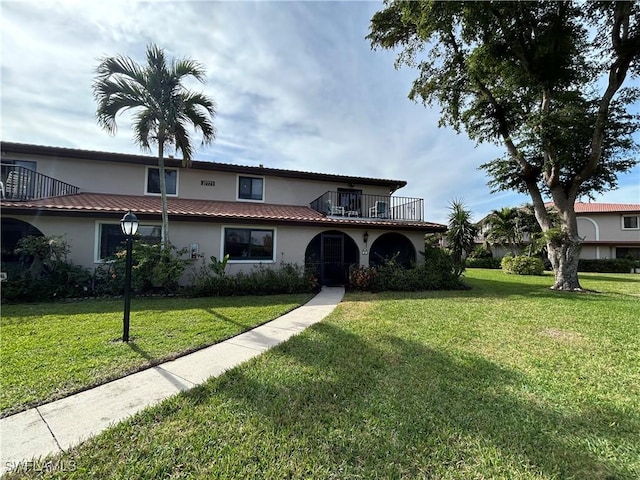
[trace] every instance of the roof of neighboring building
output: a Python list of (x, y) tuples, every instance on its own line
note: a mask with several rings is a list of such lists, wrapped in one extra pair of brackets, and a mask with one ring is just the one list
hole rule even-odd
[[(414, 221), (398, 221), (383, 219), (374, 219), (354, 217), (328, 217), (308, 207), (304, 206), (241, 202), (217, 201), (184, 199), (168, 197), (167, 201), (169, 217), (178, 220), (198, 221), (225, 220), (248, 223), (279, 222), (300, 225), (355, 226), (374, 228), (435, 232), (446, 231), (446, 226), (437, 223)], [(161, 197), (89, 193), (78, 194), (28, 201), (2, 201), (2, 209), (17, 214), (33, 215), (35, 213), (51, 215), (78, 216), (94, 216), (120, 218), (124, 212), (131, 210), (142, 219), (158, 219), (161, 214)]]
[(640, 204), (628, 204), (606, 203), (588, 203), (578, 202), (574, 204), (575, 211), (577, 214), (586, 213), (617, 213), (636, 212), (640, 212)]
[[(190, 168), (223, 172), (243, 173), (254, 175), (268, 175), (280, 177), (312, 180), (329, 181), (350, 184), (360, 184), (378, 186), (386, 186), (393, 192), (405, 186), (407, 182), (403, 180), (384, 179), (320, 173), (298, 171), (264, 167), (247, 166), (214, 162), (193, 160)], [(3, 156), (13, 154), (37, 155), (90, 160), (149, 165), (157, 165), (158, 160), (156, 156), (125, 154), (105, 152), (59, 147), (44, 146), (1, 141), (0, 146)], [(180, 159), (165, 158), (166, 167), (180, 167), (182, 164)]]

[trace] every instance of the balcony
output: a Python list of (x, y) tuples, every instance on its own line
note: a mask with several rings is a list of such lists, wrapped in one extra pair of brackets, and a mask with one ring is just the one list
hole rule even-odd
[(350, 192), (334, 192), (328, 191), (310, 203), (311, 208), (325, 215), (333, 217), (359, 218), (401, 221), (423, 221), (424, 200), (417, 198), (362, 194)]
[(52, 197), (74, 194), (79, 193), (79, 188), (24, 167), (5, 163), (1, 164), (0, 191), (3, 200), (22, 201), (33, 200)]

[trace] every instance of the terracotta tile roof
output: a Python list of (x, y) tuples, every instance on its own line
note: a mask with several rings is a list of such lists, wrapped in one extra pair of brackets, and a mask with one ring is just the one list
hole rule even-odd
[(586, 203), (578, 202), (574, 204), (575, 213), (609, 213), (640, 212), (640, 204), (625, 204), (603, 203)]
[[(574, 205), (575, 212), (578, 214), (587, 213), (619, 213), (640, 212), (640, 204), (629, 204), (607, 203), (592, 203), (576, 202)], [(553, 203), (549, 202), (545, 203), (546, 208), (553, 207)]]
[[(328, 217), (306, 206), (269, 204), (259, 203), (200, 200), (173, 198), (167, 198), (168, 212), (171, 217), (199, 219), (226, 220), (269, 221), (287, 222), (310, 225), (314, 224), (374, 227), (396, 229), (435, 231), (444, 231), (447, 227), (435, 223), (414, 221), (412, 222), (348, 217), (342, 218)], [(2, 201), (2, 209), (23, 213), (33, 212), (67, 214), (106, 214), (121, 215), (130, 209), (140, 217), (161, 215), (161, 197), (87, 193), (79, 194), (28, 201)]]

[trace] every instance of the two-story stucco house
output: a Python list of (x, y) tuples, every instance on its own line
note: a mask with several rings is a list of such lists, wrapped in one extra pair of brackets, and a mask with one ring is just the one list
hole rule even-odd
[[(228, 271), (232, 273), (261, 264), (293, 263), (315, 268), (323, 284), (344, 283), (349, 266), (376, 264), (395, 255), (402, 263), (420, 262), (426, 233), (446, 231), (446, 226), (424, 221), (424, 200), (395, 196), (396, 191), (407, 184), (402, 181), (316, 173), (198, 161), (189, 168), (182, 168), (179, 160), (168, 159), (166, 176), (170, 242), (179, 248), (187, 247), (194, 256), (230, 256)], [(121, 154), (2, 142), (2, 209), (2, 263), (15, 260), (11, 253), (18, 239), (30, 234), (66, 235), (73, 263), (93, 268), (118, 248), (123, 240), (119, 220), (130, 209), (140, 220), (139, 234), (149, 240), (159, 240), (161, 220), (157, 159), (152, 156)]]
[(583, 240), (583, 246), (580, 258), (591, 259), (609, 259), (630, 257), (640, 260), (640, 204), (583, 203), (575, 203), (575, 209), (577, 218), (579, 235)]
[[(578, 230), (578, 236), (583, 240), (580, 258), (585, 259), (621, 259), (630, 257), (640, 260), (640, 204), (589, 203), (577, 202), (574, 206)], [(479, 222), (480, 232), (475, 241), (478, 245), (483, 244), (486, 227), (486, 218)], [(510, 251), (504, 246), (492, 246), (493, 256), (500, 258)], [(525, 232), (524, 237), (524, 245), (529, 244), (529, 236)], [(552, 203), (548, 203), (546, 207), (552, 207)]]

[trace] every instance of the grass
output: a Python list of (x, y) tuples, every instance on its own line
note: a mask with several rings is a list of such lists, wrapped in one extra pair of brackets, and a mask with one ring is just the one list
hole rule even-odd
[(471, 291), (347, 295), (344, 302), (324, 321), (238, 368), (135, 416), (55, 459), (70, 471), (46, 473), (45, 478), (317, 478), (358, 479), (362, 478), (489, 479), (640, 479), (640, 326), (638, 318), (639, 275), (582, 275), (583, 286), (601, 293), (573, 294), (549, 291), (550, 277), (519, 277), (488, 270), (470, 270), (467, 275)]
[(218, 342), (272, 319), (300, 305), (309, 299), (309, 295), (285, 295), (277, 296), (184, 299), (186, 298), (142, 298), (132, 300), (130, 343), (122, 343), (123, 304), (121, 300), (98, 300), (69, 303), (52, 303), (3, 306), (1, 319), (2, 347), (0, 354), (0, 412), (5, 415), (84, 389)]

